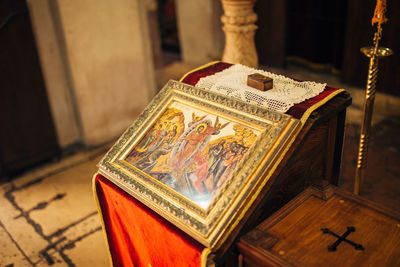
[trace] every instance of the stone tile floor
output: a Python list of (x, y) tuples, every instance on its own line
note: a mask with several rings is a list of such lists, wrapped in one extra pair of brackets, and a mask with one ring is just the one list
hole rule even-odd
[(87, 152), (65, 159), (58, 163), (43, 167), (0, 186), (0, 267), (35, 266), (109, 266), (109, 262), (101, 226), (91, 188), (91, 179), (96, 170), (96, 165), (100, 158), (105, 153), (104, 149)]
[[(91, 188), (91, 180), (96, 169), (96, 165), (109, 146), (107, 145), (96, 150), (87, 151), (64, 159), (59, 162), (39, 167), (7, 183), (0, 184), (0, 267), (26, 266), (109, 266), (109, 262), (104, 239)], [(400, 140), (400, 103), (399, 99), (377, 94), (373, 127), (363, 196), (400, 212)], [(363, 94), (362, 90), (342, 85), (335, 77), (294, 68), (286, 70), (270, 70), (302, 80), (326, 81), (330, 85), (342, 88), (348, 88), (353, 97), (353, 105), (348, 109), (341, 177), (343, 188), (352, 192), (360, 127), (362, 99)], [(174, 72), (177, 80), (189, 68), (177, 65), (169, 70), (168, 76), (173, 78)]]

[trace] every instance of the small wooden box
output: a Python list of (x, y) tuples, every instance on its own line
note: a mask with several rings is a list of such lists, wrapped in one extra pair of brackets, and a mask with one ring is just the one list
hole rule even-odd
[(258, 73), (253, 73), (255, 74), (248, 75), (247, 81), (247, 85), (251, 87), (255, 88), (262, 91), (266, 91), (273, 88), (273, 79), (271, 78)]
[(239, 249), (244, 258), (246, 267), (253, 266), (400, 266), (400, 217), (398, 213), (379, 206), (374, 203), (329, 185), (322, 187), (310, 187), (254, 229), (243, 236), (238, 244)]

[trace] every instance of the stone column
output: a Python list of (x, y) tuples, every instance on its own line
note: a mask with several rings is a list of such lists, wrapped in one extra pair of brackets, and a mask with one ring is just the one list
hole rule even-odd
[(238, 63), (252, 67), (258, 67), (258, 58), (254, 40), (255, 31), (258, 27), (254, 24), (257, 19), (257, 15), (254, 13), (253, 8), (255, 0), (221, 0), (224, 10), (224, 14), (221, 18), (224, 25), (223, 28), (226, 37), (224, 50), (222, 60), (231, 63)]

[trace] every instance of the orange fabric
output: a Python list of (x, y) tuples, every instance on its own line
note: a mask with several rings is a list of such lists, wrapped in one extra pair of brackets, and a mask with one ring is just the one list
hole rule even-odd
[(114, 266), (144, 266), (148, 267), (169, 266), (201, 266), (201, 254), (204, 247), (182, 232), (163, 218), (158, 215), (116, 186), (108, 180), (99, 174), (96, 178), (95, 185), (98, 198), (104, 222), (104, 225), (108, 240), (110, 253)]

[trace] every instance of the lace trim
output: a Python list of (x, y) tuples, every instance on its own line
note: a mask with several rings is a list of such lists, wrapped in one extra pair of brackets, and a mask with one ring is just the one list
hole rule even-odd
[[(204, 88), (208, 90), (223, 94), (246, 102), (264, 107), (268, 109), (284, 113), (295, 104), (302, 102), (319, 94), (323, 91), (327, 84), (318, 83), (309, 81), (299, 82), (281, 75), (279, 75), (261, 70), (254, 69), (249, 67), (237, 64), (215, 74), (201, 78), (196, 85), (198, 87)], [(251, 87), (247, 86), (247, 76), (254, 73), (258, 73), (273, 78), (273, 88), (265, 92)]]

